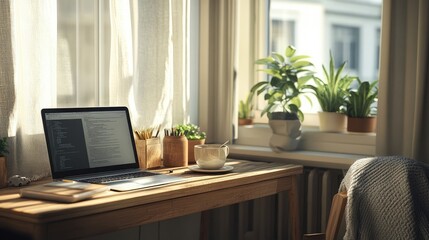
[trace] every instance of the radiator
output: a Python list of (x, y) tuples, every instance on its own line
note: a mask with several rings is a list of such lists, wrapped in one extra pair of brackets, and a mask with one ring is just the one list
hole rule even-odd
[(305, 168), (304, 175), (304, 179), (301, 184), (303, 184), (303, 194), (304, 203), (303, 210), (304, 222), (303, 230), (307, 233), (324, 232), (325, 230), (330, 211), (332, 198), (338, 191), (339, 186), (343, 177), (343, 171), (334, 169), (310, 168)]
[[(291, 230), (287, 227), (289, 219), (288, 204), (288, 194), (284, 192), (279, 194), (216, 209), (210, 210), (210, 231), (212, 234), (207, 239), (212, 240), (238, 239), (241, 240), (258, 240), (273, 239), (284, 240), (291, 239)], [(304, 172), (298, 179), (299, 199), (302, 233), (309, 233), (324, 232), (325, 230), (333, 196), (338, 190), (339, 185), (343, 177), (343, 172), (340, 170), (317, 168), (309, 168), (305, 167)]]

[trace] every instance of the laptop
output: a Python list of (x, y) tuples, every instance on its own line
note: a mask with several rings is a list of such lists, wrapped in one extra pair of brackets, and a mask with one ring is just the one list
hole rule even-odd
[(104, 184), (109, 186), (111, 190), (120, 191), (127, 191), (172, 183), (184, 180), (185, 178), (152, 172), (140, 169), (128, 109), (124, 107), (92, 107), (88, 108), (47, 108), (41, 110), (43, 124), (47, 146), (52, 176), (54, 180), (62, 180)]

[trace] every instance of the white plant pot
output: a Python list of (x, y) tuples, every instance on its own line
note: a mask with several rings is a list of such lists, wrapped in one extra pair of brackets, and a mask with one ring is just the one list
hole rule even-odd
[(299, 141), (301, 134), (301, 122), (298, 120), (269, 120), (269, 124), (273, 132), (273, 134), (270, 139), (270, 146), (275, 152), (288, 151), (295, 150), (298, 146)]
[(318, 112), (319, 120), (319, 125), (320, 131), (327, 132), (346, 132), (347, 126), (347, 116), (344, 114), (342, 114), (334, 112)]

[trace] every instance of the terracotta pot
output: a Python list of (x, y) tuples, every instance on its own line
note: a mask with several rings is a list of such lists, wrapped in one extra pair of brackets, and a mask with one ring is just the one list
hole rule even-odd
[(253, 123), (253, 119), (245, 119), (239, 118), (238, 120), (238, 124), (241, 125), (252, 125)]
[(176, 167), (187, 166), (188, 164), (188, 141), (186, 137), (184, 136), (165, 136), (163, 140), (163, 165), (166, 167)]
[(347, 121), (347, 115), (334, 112), (318, 112), (319, 120), (319, 125), (320, 131), (327, 132), (344, 132), (346, 131)]
[(7, 185), (7, 170), (6, 161), (6, 157), (2, 156), (0, 156), (0, 188), (6, 187)]
[(188, 164), (192, 164), (196, 163), (194, 152), (194, 146), (197, 145), (201, 145), (205, 143), (205, 139), (200, 139), (198, 140), (188, 140)]
[(347, 131), (352, 132), (357, 132), (366, 133), (375, 132), (376, 128), (376, 117), (357, 118), (349, 117), (347, 119)]

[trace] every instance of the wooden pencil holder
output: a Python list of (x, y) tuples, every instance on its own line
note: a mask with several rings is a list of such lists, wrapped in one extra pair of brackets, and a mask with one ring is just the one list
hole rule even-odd
[(152, 138), (144, 140), (136, 139), (135, 140), (136, 148), (139, 161), (140, 168), (145, 169), (150, 169), (160, 167), (162, 166), (162, 161), (161, 156), (162, 152), (160, 139), (158, 138)]
[(175, 167), (188, 166), (188, 141), (186, 137), (184, 136), (165, 136), (163, 142), (163, 165), (166, 167)]

